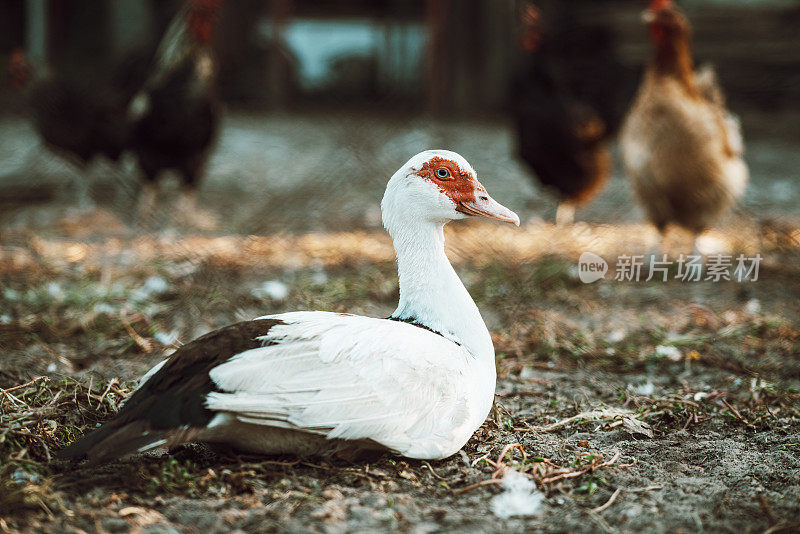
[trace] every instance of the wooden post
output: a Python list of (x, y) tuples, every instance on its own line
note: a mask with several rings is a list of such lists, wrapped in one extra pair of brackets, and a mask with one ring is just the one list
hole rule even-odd
[(282, 52), (288, 48), (284, 37), (285, 29), (292, 12), (292, 0), (270, 0), (270, 14), (273, 31), (269, 62), (269, 82), (270, 104), (272, 108), (283, 109), (288, 105), (290, 98), (290, 74), (287, 59)]
[(42, 65), (47, 59), (47, 4), (46, 0), (29, 0), (25, 3), (26, 15), (26, 41), (25, 45), (28, 58), (36, 65)]
[(448, 63), (449, 51), (445, 33), (448, 10), (448, 0), (428, 0), (426, 8), (427, 48), (426, 68), (427, 72), (426, 89), (427, 110), (433, 114), (440, 114), (444, 111), (448, 85)]

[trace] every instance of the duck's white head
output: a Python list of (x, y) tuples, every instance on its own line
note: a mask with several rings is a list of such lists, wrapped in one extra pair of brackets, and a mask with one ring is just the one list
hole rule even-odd
[(485, 188), (478, 180), (475, 170), (460, 154), (446, 150), (427, 150), (414, 156), (393, 175), (389, 182), (381, 204), (384, 225), (390, 233), (399, 226), (417, 222), (426, 222), (440, 225), (470, 216), (486, 217), (519, 225), (519, 219), (516, 214), (490, 197)]
[(447, 222), (471, 216), (487, 217), (519, 225), (518, 215), (491, 198), (478, 180), (472, 166), (457, 153), (444, 150), (429, 150), (416, 155), (391, 177), (381, 204), (384, 225), (392, 237), (397, 257), (400, 292), (398, 306), (391, 318), (423, 326), (457, 343), (485, 361), (489, 372), (494, 373), (494, 353), (491, 338), (477, 307), (451, 265), (445, 253), (443, 227)]

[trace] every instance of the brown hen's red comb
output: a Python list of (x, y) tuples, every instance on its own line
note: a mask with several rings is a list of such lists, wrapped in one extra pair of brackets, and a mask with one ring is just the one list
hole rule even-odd
[(672, 0), (653, 0), (650, 4), (649, 9), (653, 11), (660, 11), (669, 8), (673, 6)]

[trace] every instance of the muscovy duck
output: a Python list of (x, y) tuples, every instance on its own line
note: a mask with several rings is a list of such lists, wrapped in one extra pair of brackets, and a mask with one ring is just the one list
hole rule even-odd
[(195, 441), (226, 444), (237, 449), (256, 453), (309, 455), (338, 453), (352, 454), (363, 449), (384, 449), (410, 458), (431, 459), (446, 458), (459, 450), (484, 421), (493, 403), (496, 375), (492, 339), (477, 307), (445, 255), (443, 227), (447, 222), (471, 216), (487, 217), (519, 225), (519, 216), (491, 198), (468, 162), (457, 153), (444, 150), (428, 150), (413, 157), (390, 178), (381, 206), (384, 226), (392, 236), (397, 257), (400, 291), (399, 306), (388, 319), (383, 319), (319, 311), (304, 311), (267, 316), (221, 328), (185, 345), (146, 374), (137, 389), (114, 418), (89, 435), (59, 452), (62, 457), (89, 457), (92, 462), (102, 462), (128, 454)]

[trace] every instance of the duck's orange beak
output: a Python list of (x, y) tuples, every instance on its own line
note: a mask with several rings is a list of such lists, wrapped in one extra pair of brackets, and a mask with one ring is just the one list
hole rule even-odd
[(476, 191), (475, 200), (458, 202), (456, 210), (464, 214), (472, 216), (486, 217), (513, 224), (519, 227), (520, 221), (518, 215), (514, 212), (493, 199), (484, 191)]

